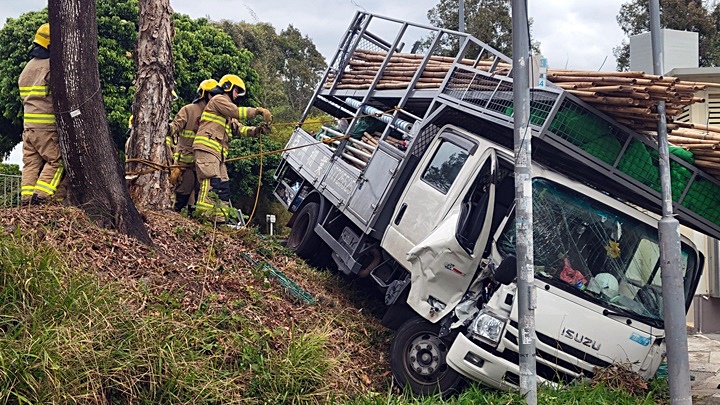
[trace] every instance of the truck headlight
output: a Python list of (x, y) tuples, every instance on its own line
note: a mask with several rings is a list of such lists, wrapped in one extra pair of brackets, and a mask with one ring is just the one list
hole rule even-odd
[(481, 312), (472, 322), (469, 327), (469, 331), (474, 335), (479, 338), (495, 345), (499, 343), (506, 321), (507, 320), (488, 312)]

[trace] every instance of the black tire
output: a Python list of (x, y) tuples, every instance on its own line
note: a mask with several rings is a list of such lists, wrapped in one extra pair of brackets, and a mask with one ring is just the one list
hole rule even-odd
[(421, 396), (439, 394), (446, 398), (457, 393), (461, 390), (464, 380), (461, 374), (449, 367), (446, 361), (446, 356), (449, 349), (449, 344), (437, 336), (441, 325), (431, 323), (422, 318), (414, 317), (403, 324), (398, 330), (392, 342), (390, 349), (391, 370), (396, 381), (401, 387), (409, 387), (415, 395)]
[(286, 243), (286, 247), (294, 251), (297, 255), (306, 260), (312, 262), (316, 262), (318, 252), (324, 251), (328, 249), (322, 249), (325, 245), (324, 243), (315, 232), (314, 228), (318, 221), (319, 209), (319, 204), (315, 202), (309, 202), (301, 208), (296, 217)]

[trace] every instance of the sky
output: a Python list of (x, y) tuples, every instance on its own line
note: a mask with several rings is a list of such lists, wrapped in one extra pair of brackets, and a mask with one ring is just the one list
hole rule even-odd
[[(290, 1), (286, 0), (169, 0), (175, 11), (196, 18), (206, 17), (212, 20), (223, 20), (270, 23), (278, 32), (291, 24), (303, 34), (309, 36), (328, 61), (332, 58), (343, 34), (358, 10), (421, 24), (428, 25), (427, 11), (437, 4), (438, 0), (322, 0)], [(533, 19), (532, 38), (541, 43), (541, 51), (548, 61), (549, 68), (593, 70), (616, 70), (616, 63), (611, 49), (621, 44), (624, 35), (615, 20), (621, 5), (630, 0), (607, 0), (599, 1), (577, 0), (528, 0), (528, 16)], [(16, 18), (25, 12), (40, 10), (48, 5), (46, 0), (0, 0), (0, 25), (4, 24), (7, 18)], [(22, 155), (17, 147), (7, 162), (19, 163)]]

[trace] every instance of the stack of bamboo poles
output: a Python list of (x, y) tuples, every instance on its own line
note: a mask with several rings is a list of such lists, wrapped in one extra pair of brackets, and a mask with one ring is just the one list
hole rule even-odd
[[(695, 95), (709, 87), (720, 87), (720, 83), (684, 82), (677, 78), (646, 74), (642, 72), (604, 72), (569, 70), (549, 70), (548, 76), (549, 81), (612, 117), (617, 121), (634, 130), (652, 134), (657, 128), (658, 114), (657, 105), (660, 100), (665, 101), (670, 143), (694, 152), (696, 165), (720, 180), (720, 127), (673, 122), (672, 118), (680, 113), (691, 104), (706, 101)], [(364, 50), (355, 50), (346, 69), (342, 74), (336, 89), (368, 89), (388, 54), (384, 52)], [(425, 55), (394, 53), (378, 82), (377, 89), (407, 89)], [(455, 59), (451, 57), (431, 56), (415, 85), (416, 89), (439, 88)], [(504, 62), (493, 65), (492, 61), (480, 61), (475, 68), (499, 75), (507, 75), (512, 67)], [(453, 78), (453, 85), (466, 86), (473, 90), (493, 90), (492, 83), (471, 82), (473, 75), (469, 74), (467, 78)], [(338, 77), (330, 74), (324, 88), (330, 88)], [(460, 63), (471, 66), (475, 64), (475, 60), (465, 59)], [(373, 144), (370, 136), (365, 142)]]
[[(687, 105), (697, 102), (705, 102), (695, 94), (709, 86), (720, 86), (712, 83), (682, 82), (676, 78), (645, 74), (644, 72), (602, 72), (567, 70), (549, 70), (548, 80), (635, 130), (653, 130), (659, 117), (657, 111), (657, 102), (663, 99), (666, 103), (666, 116), (671, 117), (680, 114)], [(356, 50), (350, 60), (337, 85), (337, 89), (365, 89), (370, 86), (387, 54), (380, 51)], [(377, 89), (406, 89), (419, 67), (424, 56), (415, 54), (395, 53), (391, 58), (377, 85)], [(442, 83), (454, 59), (453, 57), (431, 56), (416, 84), (416, 89), (438, 88)], [(505, 63), (500, 63), (495, 66), (494, 74), (507, 75), (511, 66)], [(488, 71), (492, 65), (492, 61), (479, 61), (477, 69)], [(485, 90), (481, 84), (475, 83), (468, 86), (474, 90)], [(336, 77), (330, 76), (324, 87), (331, 88)], [(465, 59), (460, 63), (473, 66), (475, 60)], [(454, 85), (462, 85), (463, 78), (455, 78)], [(470, 74), (465, 85), (473, 78)]]
[(692, 152), (695, 161), (695, 165), (714, 177), (720, 179), (720, 127), (691, 123), (676, 122), (673, 129), (668, 128), (668, 142), (673, 145), (686, 149)]
[(548, 79), (553, 83), (611, 116), (619, 122), (633, 129), (642, 131), (656, 129), (659, 116), (657, 109), (658, 101), (666, 101), (666, 116), (670, 118), (680, 114), (686, 106), (698, 102), (704, 102), (704, 98), (696, 97), (697, 92), (704, 90), (709, 86), (718, 86), (712, 83), (682, 82), (678, 78), (644, 74), (644, 72), (603, 72), (560, 70), (551, 70), (548, 74)]
[[(356, 50), (348, 64), (348, 69), (342, 73), (341, 79), (337, 86), (338, 89), (367, 89), (374, 79), (386, 56), (385, 52), (362, 50)], [(397, 53), (392, 56), (377, 85), (377, 89), (406, 89), (419, 67), (425, 55), (402, 53)], [(439, 88), (455, 59), (451, 57), (437, 56), (431, 56), (416, 84), (416, 89)], [(511, 65), (503, 63), (497, 66), (493, 73), (503, 75), (508, 75)], [(491, 61), (481, 61), (476, 68), (488, 71), (492, 65)], [(330, 88), (334, 82), (335, 76), (331, 74), (325, 84), (325, 88)], [(460, 62), (466, 65), (473, 65), (474, 60), (466, 59)]]

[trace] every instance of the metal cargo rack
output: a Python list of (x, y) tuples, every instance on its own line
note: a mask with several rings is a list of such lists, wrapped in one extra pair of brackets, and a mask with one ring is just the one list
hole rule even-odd
[[(351, 165), (342, 159), (343, 149), (351, 142), (342, 142), (331, 149), (321, 144), (323, 152), (298, 150), (285, 153), (286, 161), (343, 210), (350, 205), (354, 192), (360, 190), (368, 172), (375, 163), (396, 174), (386, 180), (373, 195), (382, 199), (369, 211), (349, 216), (362, 228), (383, 227), (383, 219), (374, 217), (375, 208), (391, 201), (398, 193), (384, 193), (397, 183), (405, 168), (414, 161), (406, 156), (420, 157), (441, 126), (451, 123), (513, 149), (513, 85), (510, 59), (468, 34), (405, 22), (400, 20), (358, 12), (346, 32), (338, 49), (303, 115), (301, 122), (306, 119), (314, 107), (340, 119), (347, 119), (350, 123), (345, 133), (349, 133), (368, 105), (383, 111), (392, 118), (385, 126), (379, 144), (365, 166)], [(531, 89), (530, 125), (533, 136), (533, 159), (564, 174), (590, 185), (628, 203), (656, 213), (662, 211), (656, 143), (550, 83), (547, 87)], [(720, 181), (671, 153), (672, 185), (674, 208), (681, 223), (715, 238), (720, 238)], [(355, 52), (375, 52), (384, 56), (373, 76), (357, 85), (343, 85), (343, 77), (351, 74), (351, 62)], [(408, 54), (417, 56), (417, 69), (404, 86), (385, 84), (394, 55), (408, 55), (407, 43), (414, 43)], [(441, 83), (433, 88), (421, 80), (432, 59), (441, 56), (440, 45), (454, 44), (457, 50)], [(407, 151), (399, 151), (384, 142), (392, 131), (398, 131), (392, 120), (399, 119), (415, 122), (412, 133), (402, 132), (409, 143)], [(313, 142), (313, 137), (299, 127), (288, 144), (292, 146)], [(302, 154), (323, 155), (314, 168), (311, 160)], [(349, 98), (357, 101), (358, 109), (345, 101)]]

